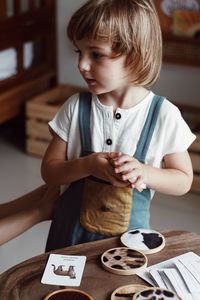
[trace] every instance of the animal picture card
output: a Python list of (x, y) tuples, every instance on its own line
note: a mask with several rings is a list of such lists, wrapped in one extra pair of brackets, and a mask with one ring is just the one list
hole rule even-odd
[(86, 260), (86, 256), (61, 255), (57, 254), (50, 254), (49, 258), (44, 271), (41, 281), (44, 284), (48, 284), (64, 286), (80, 286), (81, 281), (85, 265)]

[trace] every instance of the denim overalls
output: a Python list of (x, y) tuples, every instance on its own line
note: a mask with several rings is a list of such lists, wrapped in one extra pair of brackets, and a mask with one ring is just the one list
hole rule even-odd
[[(151, 197), (150, 196), (150, 189), (146, 188), (143, 192), (139, 192), (130, 188), (120, 188), (114, 187), (109, 183), (91, 176), (72, 183), (64, 193), (60, 197), (56, 204), (55, 210), (47, 241), (46, 251), (48, 251), (86, 242), (103, 239), (109, 237), (121, 234), (125, 231), (135, 228), (149, 228), (149, 214)], [(161, 106), (165, 98), (155, 95), (153, 99), (143, 128), (139, 139), (134, 157), (142, 163), (145, 163), (145, 158), (153, 133)], [(79, 124), (81, 143), (81, 157), (92, 153), (91, 144), (90, 127), (91, 93), (80, 93), (79, 106)]]

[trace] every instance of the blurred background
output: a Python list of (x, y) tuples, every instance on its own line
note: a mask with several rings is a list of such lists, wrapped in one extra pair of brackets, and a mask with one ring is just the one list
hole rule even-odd
[[(85, 1), (81, 0), (58, 0), (12, 1), (0, 0), (0, 167), (0, 203), (9, 201), (28, 192), (42, 184), (40, 172), (41, 158), (50, 140), (48, 132), (47, 123), (53, 116), (60, 105), (68, 96), (81, 88), (86, 87), (76, 67), (77, 63), (73, 45), (67, 39), (65, 33), (67, 23), (72, 13)], [(166, 96), (169, 100), (179, 106), (186, 120), (199, 138), (200, 101), (200, 2), (193, 0), (189, 1), (155, 0), (163, 32), (164, 54), (162, 70), (159, 80), (153, 88), (154, 93)], [(196, 144), (190, 150), (195, 172), (195, 180), (192, 191), (181, 197), (174, 197), (157, 194), (152, 202), (151, 225), (153, 229), (161, 230), (165, 229), (186, 230), (200, 233), (200, 223), (199, 219), (200, 205), (200, 161), (199, 157), (200, 149), (200, 143), (198, 138)], [(0, 247), (0, 273), (22, 261), (43, 252), (45, 245), (50, 222), (44, 222), (37, 225), (18, 237)]]

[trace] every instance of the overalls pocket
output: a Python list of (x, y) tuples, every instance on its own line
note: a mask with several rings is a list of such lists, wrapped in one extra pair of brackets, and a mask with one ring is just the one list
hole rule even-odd
[(93, 179), (85, 179), (83, 197), (80, 218), (80, 222), (83, 227), (88, 231), (97, 233), (105, 235), (116, 235), (122, 233), (128, 229), (131, 215), (132, 203), (132, 188), (123, 188), (115, 187), (109, 184), (104, 183), (92, 180)]

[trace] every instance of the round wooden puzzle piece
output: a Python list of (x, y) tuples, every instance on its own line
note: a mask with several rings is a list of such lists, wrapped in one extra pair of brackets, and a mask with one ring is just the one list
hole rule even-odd
[(164, 248), (165, 244), (165, 240), (164, 236), (160, 233), (156, 231), (149, 229), (135, 229), (128, 231), (123, 234), (122, 235), (120, 239), (121, 239), (121, 243), (125, 246), (129, 248), (137, 250), (145, 254), (152, 254), (160, 251)]
[(102, 264), (105, 269), (112, 273), (122, 275), (130, 275), (134, 274), (139, 270), (144, 269), (147, 265), (147, 257), (142, 253), (136, 250), (130, 249), (126, 247), (116, 247), (118, 248), (113, 248), (106, 251), (102, 254), (101, 259)]
[(113, 291), (113, 292), (111, 296), (111, 300), (132, 300), (134, 295), (139, 292), (140, 292), (148, 287), (147, 286), (136, 284), (131, 284), (123, 286), (122, 286)]
[(172, 291), (166, 289), (162, 289), (157, 287), (155, 288), (148, 288), (138, 293), (133, 296), (132, 300), (161, 300), (159, 299), (166, 300), (182, 300), (179, 296)]

